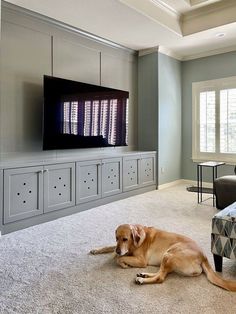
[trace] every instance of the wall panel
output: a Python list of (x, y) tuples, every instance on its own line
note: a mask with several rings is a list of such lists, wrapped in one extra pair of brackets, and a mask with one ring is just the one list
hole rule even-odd
[(42, 112), (43, 94), (42, 81), (44, 73), (50, 75), (51, 65), (51, 37), (47, 35), (34, 30), (3, 21), (2, 26), (1, 53), (1, 84), (0, 107), (0, 126), (1, 130), (0, 151), (2, 153), (14, 152), (35, 151), (41, 150), (42, 124)]
[(60, 77), (75, 80), (87, 83), (99, 85), (100, 83), (100, 52), (84, 46), (80, 45), (79, 43), (70, 41), (63, 38), (58, 37), (54, 37), (53, 42), (53, 76)]

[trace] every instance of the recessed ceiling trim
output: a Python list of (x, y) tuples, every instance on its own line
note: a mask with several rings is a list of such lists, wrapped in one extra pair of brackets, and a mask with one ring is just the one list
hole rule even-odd
[(170, 14), (174, 15), (178, 18), (182, 15), (176, 10), (170, 6), (165, 3), (164, 1), (160, 0), (148, 0), (151, 2), (156, 6), (160, 7), (160, 8), (165, 10), (166, 11)]
[(191, 35), (192, 34), (214, 28), (224, 25), (236, 22), (236, 1), (234, 0), (233, 1), (229, 0), (225, 6), (222, 6), (222, 3), (220, 3), (202, 8), (197, 10), (192, 13), (187, 13), (182, 16), (182, 30), (183, 36)]
[(230, 7), (231, 9), (236, 7), (236, 1), (234, 0), (228, 0), (225, 2), (226, 1), (221, 1), (216, 3), (212, 3), (207, 5), (203, 7), (200, 7), (190, 11), (183, 14), (183, 21), (185, 21), (189, 19), (191, 19), (198, 16), (207, 16), (210, 14), (215, 13), (217, 12), (221, 14), (221, 17), (223, 21), (224, 19), (224, 11), (229, 9)]
[(141, 14), (147, 17), (156, 23), (157, 23), (163, 26), (178, 35), (182, 36), (182, 32), (180, 22), (180, 17), (172, 12), (172, 14), (163, 7), (156, 5), (151, 1), (150, 0), (146, 1), (140, 0), (119, 0), (120, 2), (129, 7), (135, 10)]
[(207, 5), (212, 2), (218, 1), (222, 1), (220, 0), (188, 0), (190, 1), (190, 5), (192, 6), (203, 5)]

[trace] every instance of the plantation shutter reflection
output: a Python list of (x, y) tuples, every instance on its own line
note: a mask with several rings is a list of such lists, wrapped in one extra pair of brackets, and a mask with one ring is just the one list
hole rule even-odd
[(113, 98), (112, 95), (103, 99), (92, 100), (84, 98), (84, 101), (77, 101), (75, 97), (72, 101), (63, 101), (63, 134), (71, 134), (85, 136), (103, 136), (107, 141), (109, 145), (122, 145), (127, 142), (128, 134), (127, 130), (128, 112), (128, 105), (127, 98), (122, 97), (118, 98)]

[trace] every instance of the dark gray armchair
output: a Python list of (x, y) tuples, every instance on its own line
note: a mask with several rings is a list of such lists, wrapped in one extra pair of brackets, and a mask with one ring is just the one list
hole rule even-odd
[(226, 175), (228, 176), (223, 176), (216, 179), (215, 178), (214, 185), (214, 191), (216, 198), (216, 205), (217, 209), (223, 209), (236, 201), (236, 175)]

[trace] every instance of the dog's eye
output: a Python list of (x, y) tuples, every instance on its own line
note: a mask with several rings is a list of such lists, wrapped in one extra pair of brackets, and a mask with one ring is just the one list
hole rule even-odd
[(116, 241), (118, 241), (118, 237), (116, 237)]
[(123, 238), (124, 243), (125, 242), (129, 240), (127, 238)]

